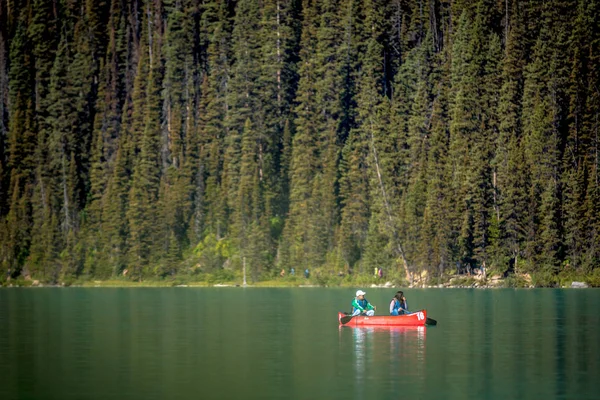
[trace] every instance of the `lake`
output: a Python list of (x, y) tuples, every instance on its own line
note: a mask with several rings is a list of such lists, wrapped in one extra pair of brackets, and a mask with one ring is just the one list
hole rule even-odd
[[(600, 289), (504, 289), (488, 290), (466, 289), (404, 289), (411, 310), (426, 308), (429, 316), (439, 321), (437, 326), (399, 329), (338, 327), (337, 310), (347, 311), (356, 288), (10, 288), (0, 289), (0, 399), (418, 399), (598, 399), (600, 395)], [(378, 314), (384, 314), (396, 289), (364, 289), (370, 302), (378, 306)]]

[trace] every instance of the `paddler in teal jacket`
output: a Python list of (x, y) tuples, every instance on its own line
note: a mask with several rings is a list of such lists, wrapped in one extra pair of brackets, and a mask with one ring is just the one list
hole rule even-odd
[(351, 304), (353, 308), (352, 309), (352, 316), (361, 315), (373, 316), (376, 309), (376, 307), (372, 305), (366, 300), (364, 296), (367, 293), (361, 290), (356, 291), (356, 296), (353, 300)]

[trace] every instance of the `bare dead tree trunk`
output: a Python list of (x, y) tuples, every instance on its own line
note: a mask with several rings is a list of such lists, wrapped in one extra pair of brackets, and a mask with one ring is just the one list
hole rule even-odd
[(506, 18), (505, 27), (505, 44), (506, 44), (508, 40), (509, 24), (509, 17), (508, 4), (508, 0), (505, 0), (505, 20)]
[[(600, 156), (598, 150), (600, 144), (599, 140), (598, 129), (600, 125), (600, 122), (598, 118), (599, 113), (597, 109), (594, 115), (594, 136), (595, 140), (594, 149), (594, 154), (595, 158), (593, 168), (594, 178), (596, 187), (598, 187), (599, 182), (600, 162)], [(592, 241), (592, 245), (591, 254), (595, 254), (596, 248), (596, 241)], [(599, 236), (600, 232), (596, 231), (595, 230), (594, 234)], [(598, 96), (598, 90), (596, 87), (596, 96)]]
[(420, 0), (419, 3), (419, 14), (420, 18), (419, 25), (419, 44), (422, 43), (423, 39), (423, 4), (422, 0)]
[(434, 50), (439, 51), (441, 46), (439, 44), (439, 36), (437, 22), (435, 5), (435, 1), (430, 1), (430, 20), (431, 30), (433, 33)]
[(396, 230), (393, 223), (393, 219), (390, 205), (388, 201), (384, 183), (382, 177), (374, 141), (373, 128), (371, 118), (370, 121), (371, 134), (370, 135), (371, 146), (375, 162), (376, 171), (385, 208), (388, 219), (387, 218), (389, 228), (392, 232), (395, 243), (396, 249), (402, 260), (404, 270), (407, 278), (412, 285), (413, 281), (413, 278), (410, 272), (403, 248), (401, 244)]
[[(172, 128), (172, 106), (169, 95), (168, 93), (165, 97), (163, 105), (163, 114), (165, 115), (165, 119), (163, 122), (163, 129), (161, 129), (162, 136), (161, 139), (161, 157), (163, 172), (166, 172), (169, 166), (169, 154), (171, 151), (174, 142), (173, 137), (174, 134)], [(175, 154), (173, 158), (173, 163), (177, 168), (177, 154)]]
[[(205, 185), (203, 177), (204, 173), (204, 162), (201, 162), (199, 166), (198, 170), (196, 174), (196, 184), (195, 203), (196, 201), (194, 216), (194, 231), (196, 238), (200, 238), (202, 230), (203, 211), (201, 206), (204, 202), (205, 189)], [(219, 222), (217, 220), (217, 229), (216, 236), (217, 240), (221, 239)]]
[(277, 42), (276, 46), (277, 60), (277, 96), (278, 112), (282, 111), (281, 110), (281, 42), (280, 19), (280, 1), (278, 0), (277, 3)]
[(153, 66), (153, 59), (152, 48), (153, 44), (152, 31), (152, 18), (151, 20), (152, 15), (150, 10), (150, 6), (151, 5), (147, 4), (147, 13), (148, 35), (148, 48), (150, 67), (151, 69)]
[[(62, 162), (62, 175), (63, 197), (63, 211), (65, 216), (64, 231), (66, 233), (71, 229), (70, 210), (69, 197), (68, 195), (67, 180), (65, 168), (65, 156), (63, 153)], [(64, 148), (63, 151), (64, 153)]]
[[(192, 101), (190, 92), (189, 87), (190, 86), (189, 69), (186, 62), (185, 75), (186, 79), (185, 92), (186, 105), (185, 128), (185, 137), (188, 138), (192, 135)], [(186, 151), (182, 151), (182, 155), (184, 155), (185, 159), (182, 159), (181, 165), (183, 166), (186, 158), (185, 154), (188, 149), (186, 147)]]
[(497, 174), (495, 170), (494, 169), (493, 176), (493, 196), (494, 208), (496, 212), (497, 219), (499, 222), (500, 218), (499, 213), (499, 208), (497, 202)]
[[(8, 115), (8, 60), (8, 26), (9, 16), (7, 15), (3, 15), (3, 8), (0, 4), (0, 25), (1, 23), (0, 32), (0, 137), (7, 137), (8, 127), (5, 123), (5, 116)], [(7, 5), (8, 9), (10, 13), (10, 0)]]
[(258, 147), (259, 150), (258, 155), (259, 163), (258, 161), (259, 171), (259, 178), (262, 183), (263, 179), (263, 161), (264, 163), (263, 156), (263, 144), (262, 139)]

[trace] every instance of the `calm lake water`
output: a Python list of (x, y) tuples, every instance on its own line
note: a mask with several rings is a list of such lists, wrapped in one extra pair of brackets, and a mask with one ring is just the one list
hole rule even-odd
[[(299, 288), (289, 289), (245, 288), (57, 288), (15, 289), (0, 289), (0, 399), (437, 399), (598, 399), (600, 395), (600, 290), (481, 290), (453, 289), (405, 290), (411, 309), (427, 308), (429, 316), (439, 321), (437, 326), (399, 329), (338, 328), (337, 310), (347, 310), (356, 289)], [(395, 290), (367, 289), (367, 297), (383, 314)]]

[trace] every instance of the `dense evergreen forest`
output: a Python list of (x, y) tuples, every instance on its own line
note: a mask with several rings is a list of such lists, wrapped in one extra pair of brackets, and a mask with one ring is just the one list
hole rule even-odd
[(600, 277), (600, 0), (0, 0), (0, 279), (28, 276), (48, 282), (80, 278), (106, 279), (120, 275), (130, 279), (223, 273), (238, 274), (245, 258), (251, 280), (266, 279), (292, 267), (332, 274), (341, 271), (366, 274), (381, 266), (386, 274), (407, 280), (425, 270), (432, 276), (455, 272), (458, 263), (535, 275), (537, 281), (551, 285), (561, 273)]

